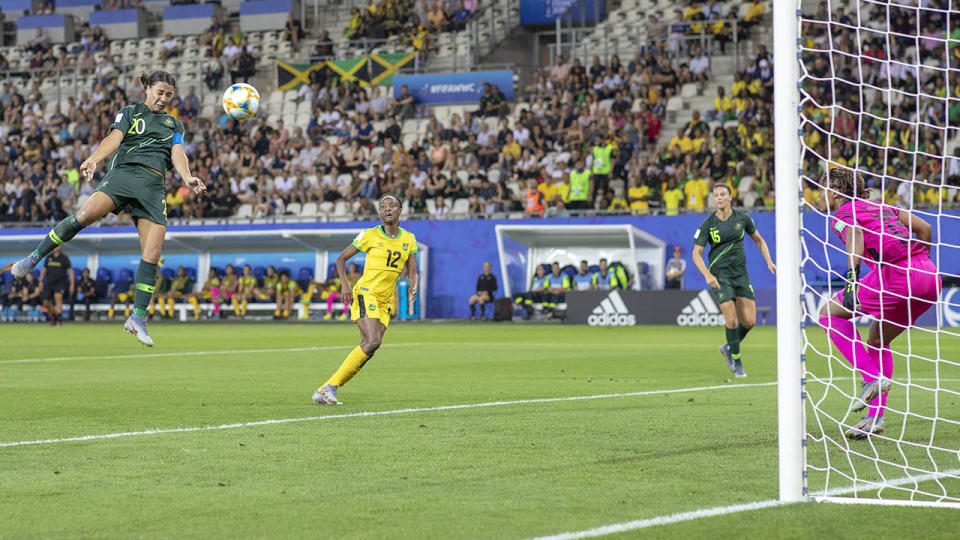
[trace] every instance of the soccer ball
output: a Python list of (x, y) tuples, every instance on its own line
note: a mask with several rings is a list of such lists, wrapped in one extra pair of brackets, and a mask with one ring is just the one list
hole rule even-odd
[(225, 92), (222, 100), (223, 108), (227, 115), (237, 120), (245, 120), (255, 115), (259, 108), (260, 102), (260, 95), (256, 88), (251, 85), (244, 83), (238, 83), (230, 86)]

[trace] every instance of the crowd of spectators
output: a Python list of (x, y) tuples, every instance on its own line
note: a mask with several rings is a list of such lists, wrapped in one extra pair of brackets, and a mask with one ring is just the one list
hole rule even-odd
[[(400, 195), (409, 214), (443, 219), (457, 213), (480, 216), (498, 212), (522, 212), (530, 216), (561, 216), (591, 211), (646, 213), (704, 212), (712, 186), (721, 181), (731, 187), (737, 205), (773, 206), (772, 54), (758, 42), (731, 86), (715, 86), (710, 59), (697, 40), (677, 39), (698, 24), (708, 24), (717, 42), (733, 25), (698, 21), (738, 19), (739, 14), (721, 2), (687, 2), (677, 21), (667, 25), (650, 13), (646, 31), (651, 38), (625, 62), (618, 57), (558, 60), (553, 66), (533, 73), (511, 104), (500, 89), (488, 84), (478, 104), (440, 119), (428, 110), (417, 110), (407, 90), (395, 100), (387, 88), (361, 86), (332, 77), (328, 70), (314, 70), (296, 100), (310, 103), (310, 119), (305, 128), (267, 121), (264, 114), (241, 124), (226, 117), (202, 118), (196, 89), (183, 87), (169, 109), (188, 128), (184, 146), (197, 174), (209, 182), (210, 194), (197, 199), (169, 173), (168, 213), (172, 218), (228, 217), (248, 203), (255, 217), (284, 215), (291, 203), (317, 203), (324, 213), (342, 201), (357, 218), (376, 216), (375, 200), (384, 192)], [(883, 165), (869, 181), (877, 192), (930, 201), (929, 188), (941, 199), (948, 191), (924, 185), (924, 178), (960, 178), (960, 159), (945, 164), (940, 157), (952, 120), (960, 111), (951, 99), (960, 97), (955, 73), (922, 65), (912, 66), (882, 61), (883, 49), (867, 31), (859, 44), (840, 10), (827, 22), (823, 13), (805, 22), (805, 136), (809, 177), (824, 164), (820, 156), (867, 170)], [(77, 168), (106, 133), (117, 110), (141, 96), (133, 77), (120, 77), (108, 58), (103, 64), (90, 66), (96, 83), (49, 114), (36, 80), (27, 85), (5, 85), (0, 92), (1, 133), (6, 149), (0, 156), (0, 221), (48, 222), (68, 215), (94, 186), (80, 181)], [(939, 13), (891, 8), (889, 24), (880, 11), (863, 10), (863, 27), (905, 31), (919, 12), (927, 35), (918, 50), (909, 50), (914, 40), (903, 40), (901, 53), (928, 62), (960, 62), (959, 51), (932, 31), (948, 24)], [(220, 70), (208, 70), (207, 86), (215, 89), (247, 49), (245, 36), (214, 21), (199, 40)], [(695, 85), (714, 102), (668, 135), (661, 132), (667, 119), (666, 105), (686, 85)], [(80, 47), (53, 55), (82, 67), (87, 57), (111, 46), (95, 28), (85, 32)], [(369, 14), (395, 11), (412, 16), (433, 4), (402, 2), (365, 10)], [(857, 76), (877, 87), (887, 85), (905, 92), (856, 92)], [(762, 1), (747, 5), (751, 24), (764, 19)], [(424, 114), (415, 133), (405, 123), (417, 113)], [(583, 170), (591, 172), (586, 190), (575, 184)], [(843, 103), (840, 114), (832, 116), (824, 104)], [(820, 52), (829, 39), (835, 49), (832, 57)], [(890, 177), (922, 181), (895, 186)], [(50, 53), (38, 40), (26, 45)], [(858, 63), (858, 46), (870, 60)], [(300, 26), (291, 24), (290, 40)], [(869, 111), (870, 123), (858, 120)]]
[[(674, 24), (667, 37), (640, 47), (628, 63), (617, 58), (566, 61), (562, 56), (551, 69), (535, 73), (514, 104), (508, 103), (500, 89), (487, 84), (477, 109), (451, 115), (445, 124), (432, 115), (412, 138), (401, 127), (414, 113), (413, 99), (406, 92), (395, 100), (385, 88), (365, 88), (335, 79), (325, 69), (311, 72), (311, 84), (301, 87), (297, 100), (311, 102), (312, 116), (306, 129), (268, 123), (263, 116), (240, 124), (226, 117), (199, 119), (195, 88), (172, 101), (170, 112), (185, 122), (185, 149), (198, 175), (207, 180), (211, 193), (197, 200), (169, 174), (167, 204), (170, 217), (227, 217), (243, 203), (251, 204), (255, 217), (283, 214), (290, 203), (346, 202), (359, 217), (376, 215), (373, 202), (381, 193), (399, 193), (410, 213), (446, 218), (459, 198), (467, 200), (461, 210), (474, 215), (520, 211), (532, 216), (564, 215), (585, 210), (648, 212), (652, 209), (703, 211), (712, 183), (727, 182), (737, 196), (741, 176), (751, 175), (761, 204), (772, 204), (770, 113), (772, 60), (763, 46), (728, 92), (719, 89), (715, 110), (697, 114), (670, 139), (661, 136), (666, 103), (685, 84), (707, 85), (711, 77), (709, 59), (699, 46), (671, 40), (679, 31)], [(4, 122), (0, 129), (9, 150), (0, 157), (0, 180), (6, 184), (0, 204), (0, 219), (25, 222), (55, 220), (70, 212), (93, 187), (80, 182), (76, 168), (104, 136), (117, 109), (140, 97), (133, 80), (120, 81), (115, 70), (98, 66), (94, 90), (69, 98), (67, 107), (50, 115), (35, 83), (26, 92), (8, 85), (0, 94)], [(199, 40), (218, 69), (208, 69), (206, 84), (215, 89), (227, 70), (236, 78), (250, 75), (231, 67), (249, 50), (241, 33), (230, 34), (215, 18)], [(372, 4), (358, 20), (395, 15), (417, 20), (417, 7), (428, 12), (447, 3)], [(716, 2), (703, 6), (693, 1), (682, 14), (688, 26), (701, 19), (737, 17)], [(80, 50), (64, 52), (71, 60), (111, 46), (92, 29)], [(591, 171), (590, 187), (583, 191), (569, 182), (578, 166)], [(661, 26), (652, 15), (649, 31), (656, 36)], [(737, 119), (737, 127), (723, 127), (724, 120)], [(172, 45), (166, 54), (173, 58), (178, 52)]]
[(960, 19), (948, 16), (949, 1), (928, 0), (919, 9), (912, 5), (870, 6), (849, 14), (841, 7), (830, 13), (826, 1), (819, 4), (816, 13), (807, 17), (802, 26), (804, 73), (802, 104), (805, 169), (809, 180), (803, 194), (811, 205), (816, 199), (815, 181), (827, 166), (853, 166), (863, 173), (872, 198), (908, 208), (956, 205), (960, 183), (960, 151), (955, 150), (960, 120), (960, 50)]

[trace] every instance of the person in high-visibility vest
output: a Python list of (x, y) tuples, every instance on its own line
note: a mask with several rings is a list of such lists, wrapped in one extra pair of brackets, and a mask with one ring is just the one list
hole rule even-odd
[(531, 178), (528, 182), (528, 190), (524, 196), (525, 206), (525, 213), (526, 217), (543, 217), (545, 209), (545, 199), (543, 193), (538, 189), (536, 180)]
[(570, 171), (569, 176), (569, 200), (566, 205), (569, 210), (583, 210), (589, 208), (590, 197), (593, 187), (592, 173), (585, 168), (585, 162), (582, 157), (576, 161), (575, 169)]
[(592, 180), (591, 193), (589, 201), (590, 206), (593, 207), (594, 203), (597, 199), (597, 194), (601, 195), (605, 194), (608, 188), (609, 181), (617, 146), (610, 140), (599, 139), (599, 142), (606, 144), (601, 145), (594, 145), (592, 152)]

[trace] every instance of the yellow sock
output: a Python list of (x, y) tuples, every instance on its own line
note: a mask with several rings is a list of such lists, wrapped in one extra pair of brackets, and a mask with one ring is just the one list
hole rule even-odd
[(151, 315), (153, 315), (155, 312), (155, 304), (153, 303), (152, 302), (149, 306), (148, 310)]
[(175, 300), (173, 298), (169, 298), (167, 302), (168, 302), (168, 309), (169, 315), (170, 317), (174, 317)]
[(195, 297), (190, 297), (188, 300), (193, 307), (194, 311), (194, 317), (195, 319), (199, 318), (199, 302), (197, 298)]
[(283, 313), (283, 317), (285, 318), (289, 317), (289, 310), (284, 310)]
[(114, 308), (110, 307), (108, 311), (108, 318), (113, 318), (115, 313), (115, 312)]
[(369, 358), (363, 351), (360, 346), (358, 346), (350, 352), (340, 367), (325, 383), (330, 385), (339, 387), (348, 382), (363, 366)]
[(245, 316), (246, 312), (247, 312), (248, 300), (244, 299), (242, 302), (241, 307), (241, 314)]
[(130, 309), (129, 307), (125, 307), (124, 314), (127, 317), (131, 316), (130, 315)]
[(234, 314), (239, 314), (239, 305), (238, 300), (234, 297), (232, 298), (231, 299), (231, 304), (233, 308)]

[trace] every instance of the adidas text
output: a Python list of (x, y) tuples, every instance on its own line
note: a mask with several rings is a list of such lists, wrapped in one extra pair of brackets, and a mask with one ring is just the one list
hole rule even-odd
[(602, 313), (604, 314), (590, 314), (587, 321), (589, 326), (631, 326), (636, 325), (636, 317), (632, 314)]
[(629, 326), (636, 325), (636, 317), (630, 313), (618, 291), (613, 290), (592, 312), (588, 317), (587, 322), (589, 326)]
[(704, 290), (699, 293), (681, 312), (677, 317), (676, 321), (679, 326), (716, 326), (724, 324), (724, 318), (722, 314), (708, 291)]

